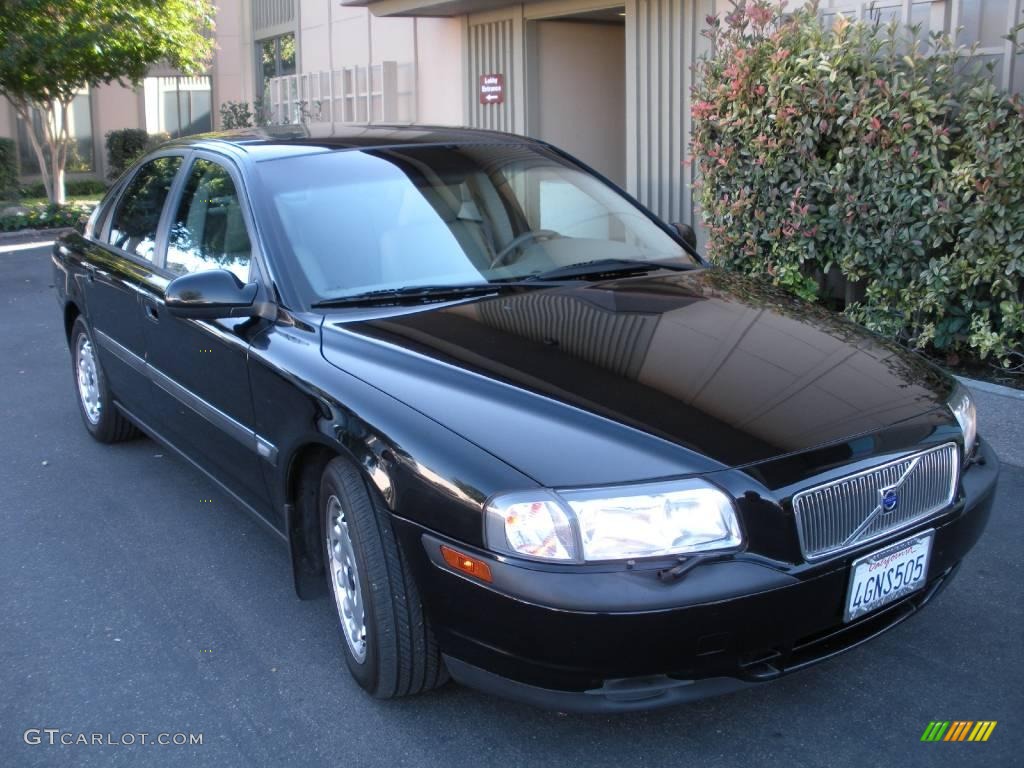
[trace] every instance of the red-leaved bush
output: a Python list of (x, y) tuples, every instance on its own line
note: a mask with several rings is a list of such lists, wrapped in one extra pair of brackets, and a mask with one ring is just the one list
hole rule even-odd
[(990, 75), (944, 37), (934, 34), (922, 42), (907, 28), (838, 19), (830, 28), (822, 25), (813, 4), (787, 14), (767, 0), (738, 1), (724, 18), (707, 19), (714, 52), (698, 64), (692, 96), (693, 133), (691, 151), (699, 173), (699, 202), (709, 234), (708, 255), (714, 260), (747, 273), (764, 275), (808, 298), (825, 298), (826, 276), (837, 271), (857, 290), (848, 293), (847, 314), (875, 330), (950, 356), (992, 360), (1009, 369), (1024, 361), (1024, 106), (995, 87)]

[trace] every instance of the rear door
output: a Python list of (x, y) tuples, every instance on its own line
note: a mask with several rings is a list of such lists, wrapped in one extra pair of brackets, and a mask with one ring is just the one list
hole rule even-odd
[(142, 164), (126, 184), (112, 206), (106, 220), (88, 246), (82, 262), (85, 271), (84, 290), (87, 315), (99, 353), (101, 364), (115, 398), (142, 420), (149, 422), (153, 417), (151, 385), (147, 374), (143, 308), (139, 295), (161, 289), (167, 282), (157, 271), (157, 246), (166, 202), (175, 179), (184, 162), (183, 153), (166, 153)]
[[(252, 337), (266, 326), (265, 320), (244, 318), (197, 320), (176, 318), (166, 309), (162, 293), (143, 296), (147, 314), (145, 329), (148, 360), (155, 387), (155, 401), (164, 435), (251, 506), (266, 515), (269, 505), (260, 462), (272, 457), (267, 446), (260, 444), (253, 430), (254, 418), (248, 375), (248, 348)], [(204, 270), (221, 269), (231, 271), (244, 283), (254, 279), (253, 240), (240, 194), (241, 182), (234, 169), (216, 155), (196, 151), (176, 189), (168, 223), (165, 254), (161, 254), (162, 271), (168, 279)]]

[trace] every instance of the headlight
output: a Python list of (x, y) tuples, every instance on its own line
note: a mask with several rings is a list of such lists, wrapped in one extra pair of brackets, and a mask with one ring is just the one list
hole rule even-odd
[(976, 408), (968, 390), (958, 383), (948, 402), (948, 406), (962, 429), (964, 440), (964, 459), (968, 458), (973, 450), (977, 435)]
[(743, 542), (732, 501), (714, 486), (697, 479), (614, 488), (551, 491), (543, 490), (501, 495), (491, 500), (486, 510), (486, 537), (488, 546), (497, 551), (533, 559), (569, 562), (599, 561), (673, 555), (737, 547)]

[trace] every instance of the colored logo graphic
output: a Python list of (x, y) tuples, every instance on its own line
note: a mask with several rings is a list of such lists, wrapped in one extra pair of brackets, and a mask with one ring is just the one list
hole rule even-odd
[(893, 487), (884, 491), (881, 498), (881, 505), (885, 513), (894, 511), (898, 505), (899, 499), (898, 493)]
[(950, 741), (988, 741), (998, 721), (930, 721), (921, 737), (921, 742)]

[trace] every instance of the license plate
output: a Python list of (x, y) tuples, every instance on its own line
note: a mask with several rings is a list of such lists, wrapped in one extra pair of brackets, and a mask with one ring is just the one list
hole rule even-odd
[(852, 564), (844, 621), (849, 622), (907, 595), (925, 585), (934, 532), (929, 530), (860, 558)]

